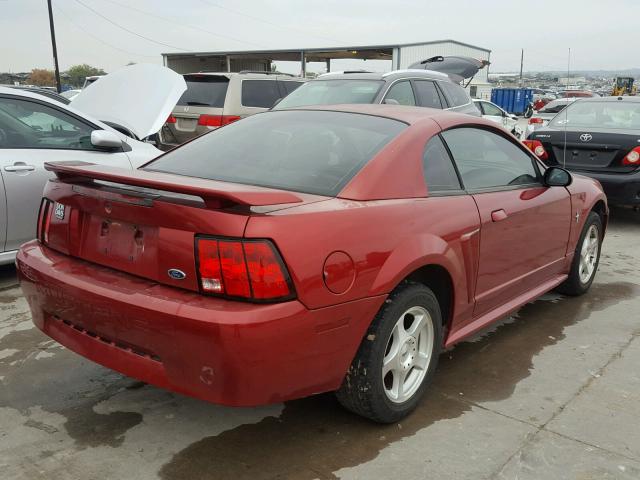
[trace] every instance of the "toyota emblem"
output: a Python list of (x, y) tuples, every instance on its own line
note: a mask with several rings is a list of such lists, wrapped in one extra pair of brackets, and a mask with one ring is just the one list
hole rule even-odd
[(587, 133), (585, 133), (579, 136), (580, 140), (584, 142), (588, 142), (592, 140), (592, 135)]

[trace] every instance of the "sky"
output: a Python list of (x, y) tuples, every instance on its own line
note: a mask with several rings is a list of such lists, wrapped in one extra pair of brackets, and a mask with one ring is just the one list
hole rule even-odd
[[(640, 18), (640, 0), (618, 0), (614, 3), (601, 0), (389, 0), (234, 0), (52, 0), (61, 71), (74, 64), (85, 63), (111, 71), (130, 63), (161, 63), (161, 52), (296, 48), (409, 43), (449, 38), (491, 49), (492, 73), (519, 70), (521, 47), (525, 52), (524, 71), (567, 70), (568, 49), (571, 48), (571, 70), (620, 69), (640, 67), (635, 19)], [(46, 0), (0, 0), (0, 71), (16, 72), (53, 66)], [(388, 70), (391, 62), (368, 62), (366, 66), (372, 70)], [(277, 64), (280, 70), (295, 72), (298, 66), (287, 63)], [(362, 67), (360, 63), (344, 63), (332, 69)], [(323, 64), (311, 64), (309, 70), (323, 72)]]

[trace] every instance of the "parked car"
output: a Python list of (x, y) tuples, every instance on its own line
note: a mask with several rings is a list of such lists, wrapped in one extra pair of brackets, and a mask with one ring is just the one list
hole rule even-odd
[(159, 140), (161, 148), (166, 149), (172, 148), (193, 138), (245, 117), (268, 110), (279, 100), (299, 87), (306, 79), (285, 74), (275, 74), (268, 72), (243, 71), (238, 73), (229, 72), (195, 73), (183, 75), (187, 85), (187, 90), (179, 100), (161, 131)]
[(327, 73), (307, 83), (285, 98), (275, 106), (274, 110), (286, 109), (313, 105), (379, 103), (409, 106), (418, 106), (449, 110), (476, 116), (480, 116), (480, 112), (474, 104), (465, 89), (450, 80), (447, 74), (426, 70), (398, 70), (385, 73), (378, 73), (354, 71)]
[(555, 287), (570, 296), (587, 292), (594, 278), (608, 215), (606, 199), (597, 182), (556, 167), (546, 168), (516, 139), (493, 122), (481, 118), (429, 109), (384, 105), (343, 105), (272, 111), (252, 116), (196, 139), (133, 171), (100, 165), (58, 162), (46, 165), (58, 178), (47, 185), (40, 213), (38, 239), (23, 246), (17, 258), (19, 277), (36, 325), (50, 337), (91, 360), (145, 382), (216, 403), (247, 406), (278, 402), (334, 390), (344, 407), (379, 422), (395, 422), (415, 408), (434, 375), (440, 352)]
[(541, 109), (536, 112), (528, 121), (526, 132), (527, 137), (536, 130), (547, 125), (550, 120), (558, 113), (564, 109), (567, 105), (577, 100), (577, 97), (569, 97), (554, 100), (550, 102)]
[(559, 113), (544, 127), (538, 129), (528, 137), (527, 145), (548, 165), (562, 165), (571, 170), (596, 179), (601, 183), (611, 204), (622, 205), (640, 205), (640, 97), (617, 97), (585, 98), (572, 103)]
[(518, 118), (515, 114), (510, 114), (495, 104), (486, 100), (474, 99), (472, 100), (481, 113), (482, 117), (497, 123), (518, 138), (522, 137), (523, 131), (518, 125)]
[[(36, 237), (36, 219), (44, 186), (51, 174), (44, 169), (45, 162), (57, 160), (82, 161), (132, 169), (163, 153), (151, 145), (122, 134), (119, 130), (133, 131), (139, 136), (145, 136), (159, 128), (172, 106), (164, 103), (175, 102), (185, 88), (182, 77), (163, 67), (137, 65), (135, 69), (129, 67), (123, 79), (116, 71), (82, 94), (90, 95), (84, 99), (79, 95), (70, 107), (31, 91), (0, 87), (0, 174), (0, 264), (13, 263), (18, 246)], [(114, 125), (116, 121), (123, 126), (117, 129), (73, 107), (77, 100), (81, 106), (86, 102), (96, 108), (91, 112), (98, 115), (100, 110), (100, 99), (110, 105), (100, 117)], [(127, 93), (141, 92), (136, 86), (136, 72), (146, 81), (144, 101), (135, 103), (135, 99), (121, 92), (123, 80), (127, 85)], [(149, 74), (158, 87), (152, 92), (148, 91)], [(119, 121), (116, 115), (118, 111), (123, 115)]]
[(598, 97), (598, 94), (591, 91), (585, 90), (565, 90), (558, 93), (558, 98), (589, 98)]

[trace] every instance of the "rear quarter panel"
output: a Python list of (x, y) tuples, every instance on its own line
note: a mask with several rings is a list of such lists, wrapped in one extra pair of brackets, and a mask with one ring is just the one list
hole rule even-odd
[[(405, 277), (422, 266), (434, 264), (444, 267), (452, 277), (455, 293), (454, 317), (467, 317), (471, 312), (472, 292), (477, 270), (477, 234), (479, 227), (479, 215), (471, 195), (460, 196), (370, 201), (357, 201), (334, 199), (250, 218), (245, 233), (246, 237), (271, 238), (278, 247), (289, 270), (296, 288), (298, 297), (307, 307), (313, 309), (391, 292)], [(324, 262), (332, 252), (344, 252), (352, 259), (355, 277), (352, 284), (344, 293), (335, 294), (324, 284)]]
[(572, 208), (572, 226), (567, 254), (571, 254), (574, 252), (581, 233), (589, 213), (601, 201), (604, 205), (605, 216), (602, 220), (604, 229), (606, 230), (609, 214), (607, 199), (599, 182), (594, 179), (574, 173), (572, 173), (573, 181), (571, 185), (566, 188), (570, 193)]

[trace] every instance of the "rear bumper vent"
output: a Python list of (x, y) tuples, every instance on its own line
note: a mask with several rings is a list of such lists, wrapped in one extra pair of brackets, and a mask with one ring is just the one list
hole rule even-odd
[(127, 352), (151, 360), (155, 362), (162, 363), (161, 358), (152, 352), (137, 346), (119, 341), (116, 341), (92, 331), (86, 329), (80, 325), (59, 317), (56, 315), (50, 315), (50, 318), (61, 323), (67, 327), (76, 330), (76, 331), (93, 339)]

